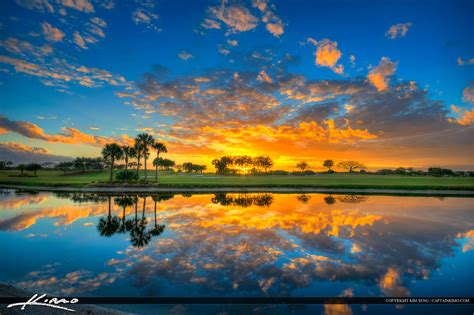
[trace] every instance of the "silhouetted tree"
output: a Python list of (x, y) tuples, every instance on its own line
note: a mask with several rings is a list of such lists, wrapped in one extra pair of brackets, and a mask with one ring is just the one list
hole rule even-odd
[(295, 166), (301, 170), (301, 172), (303, 172), (310, 167), (308, 163), (304, 161), (300, 162)]
[(28, 166), (24, 164), (20, 164), (16, 167), (20, 170), (22, 176), (23, 174), (24, 176), (24, 171), (25, 171), (27, 167)]
[(136, 157), (136, 151), (134, 147), (130, 146), (124, 146), (122, 147), (123, 153), (123, 155), (125, 163), (125, 170), (128, 171), (129, 161), (130, 158), (132, 158)]
[(28, 164), (26, 168), (29, 171), (33, 171), (35, 176), (36, 176), (38, 170), (42, 169), (42, 166), (40, 164), (34, 163), (30, 163), (32, 164)]
[(343, 161), (338, 163), (338, 167), (342, 168), (346, 170), (350, 173), (351, 173), (355, 170), (359, 169), (360, 170), (365, 170), (367, 167), (363, 164), (357, 161)]
[(144, 162), (144, 177), (146, 183), (147, 181), (147, 160), (149, 156), (149, 148), (153, 146), (154, 142), (154, 138), (150, 135), (145, 133), (142, 133), (137, 136), (136, 141), (141, 144), (142, 156), (143, 154)]
[(326, 160), (323, 162), (323, 166), (327, 168), (328, 168), (328, 171), (329, 173), (334, 165), (334, 161), (332, 160)]
[[(158, 142), (157, 142), (152, 145), (152, 146), (156, 151), (156, 157), (153, 163), (155, 166), (155, 180), (158, 184), (158, 162), (161, 153), (165, 153), (167, 152), (167, 148), (164, 143)], [(156, 165), (155, 162), (155, 161), (157, 161)]]
[(121, 147), (117, 144), (113, 143), (109, 144), (106, 144), (102, 151), (102, 155), (105, 160), (108, 161), (110, 169), (109, 181), (111, 182), (113, 179), (113, 170), (115, 161), (117, 161), (121, 160), (123, 156), (123, 152)]

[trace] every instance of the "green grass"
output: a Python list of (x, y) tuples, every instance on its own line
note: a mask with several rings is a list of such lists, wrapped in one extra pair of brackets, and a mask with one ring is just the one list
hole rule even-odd
[[(196, 174), (164, 173), (160, 175), (160, 186), (179, 187), (304, 187), (337, 188), (414, 189), (443, 189), (474, 190), (474, 178), (448, 177), (441, 177), (389, 176), (353, 174), (326, 174), (305, 176), (281, 175), (255, 176), (222, 176), (211, 174), (200, 175)], [(19, 171), (0, 171), (0, 184), (34, 185), (57, 186), (80, 186), (106, 184), (108, 180), (108, 172), (91, 173), (70, 175), (64, 175), (59, 171), (46, 170), (38, 171), (37, 177), (12, 177), (8, 175), (18, 175)], [(154, 185), (154, 171), (148, 171), (149, 185)], [(115, 185), (136, 185), (138, 184), (120, 184)], [(139, 178), (143, 179), (143, 171)]]

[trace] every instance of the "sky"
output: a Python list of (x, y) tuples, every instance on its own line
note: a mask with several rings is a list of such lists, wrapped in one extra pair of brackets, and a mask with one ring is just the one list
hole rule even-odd
[(400, 167), (426, 168), (436, 166), (473, 171), (474, 78), (473, 1), (304, 1), (300, 0), (204, 1), (8, 0), (0, 2), (0, 158), (19, 162), (42, 161), (58, 161), (77, 156), (97, 157), (106, 143), (131, 144), (138, 133), (147, 132), (166, 144), (169, 152), (166, 156), (180, 163), (187, 161), (210, 165), (212, 159), (225, 155), (268, 155), (275, 160), (274, 169), (295, 169), (298, 161), (307, 161), (315, 170), (322, 169), (323, 160), (360, 160), (372, 169)]

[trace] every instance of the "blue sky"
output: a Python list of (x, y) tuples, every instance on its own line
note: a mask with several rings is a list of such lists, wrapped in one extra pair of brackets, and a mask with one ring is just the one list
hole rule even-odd
[[(313, 159), (316, 164), (327, 154), (341, 159), (354, 155), (376, 166), (406, 164), (416, 155), (415, 166), (443, 165), (470, 168), (472, 164), (467, 155), (471, 152), (469, 138), (472, 132), (473, 64), (474, 46), (473, 42), (472, 1), (159, 1), (18, 0), (1, 2), (0, 84), (2, 121), (0, 140), (9, 156), (19, 150), (53, 156), (98, 155), (102, 144), (115, 138), (123, 142), (144, 130), (169, 143), (174, 148), (177, 159), (195, 159), (202, 161), (233, 151), (254, 154), (261, 153), (259, 148), (269, 150), (284, 168), (300, 158)], [(408, 139), (406, 134), (395, 129), (410, 129), (414, 124), (419, 125), (418, 133), (422, 136), (431, 135), (433, 139)], [(246, 135), (257, 133), (258, 128), (267, 128), (265, 137), (254, 143), (241, 143)], [(383, 146), (406, 149), (406, 161), (400, 162), (399, 149), (390, 154), (377, 155)], [(290, 139), (293, 145), (285, 153), (275, 149)], [(445, 156), (446, 145), (452, 146), (456, 156)], [(82, 134), (75, 137), (65, 128), (73, 128)], [(403, 92), (413, 105), (400, 102)], [(40, 133), (31, 132), (32, 125), (44, 129)], [(415, 144), (420, 141), (431, 144), (421, 149)], [(388, 111), (374, 104), (392, 104)], [(313, 129), (302, 127), (300, 123), (313, 123)], [(334, 122), (334, 132), (327, 124), (328, 119)], [(447, 143), (434, 143), (434, 139), (445, 139)], [(240, 138), (229, 138), (229, 134), (241, 134)], [(324, 149), (307, 149), (303, 156), (300, 147)], [(129, 97), (119, 97), (117, 93), (128, 93)], [(307, 141), (316, 132), (314, 143)], [(355, 151), (347, 153), (348, 144)], [(321, 93), (322, 85), (329, 90)], [(195, 78), (207, 77), (205, 82)], [(404, 121), (398, 118), (407, 115)]]

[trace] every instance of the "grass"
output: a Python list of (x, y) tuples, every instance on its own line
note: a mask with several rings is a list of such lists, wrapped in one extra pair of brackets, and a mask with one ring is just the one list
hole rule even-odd
[[(253, 176), (222, 176), (211, 174), (198, 174), (164, 173), (159, 178), (161, 187), (280, 187), (348, 188), (375, 189), (397, 189), (420, 190), (434, 189), (453, 190), (474, 190), (474, 178), (450, 177), (402, 176), (348, 174), (325, 174), (305, 176), (283, 175)], [(17, 170), (0, 171), (0, 184), (21, 185), (68, 186), (108, 185), (108, 171), (92, 173), (65, 175), (60, 171), (48, 170), (42, 170), (38, 172), (36, 177), (12, 177), (19, 174)], [(155, 175), (153, 171), (148, 171), (149, 186), (156, 185), (154, 181)], [(125, 184), (121, 183), (115, 183), (112, 185), (145, 185), (138, 183)], [(139, 178), (143, 179), (144, 172), (142, 171)]]

